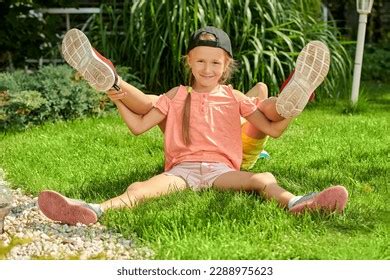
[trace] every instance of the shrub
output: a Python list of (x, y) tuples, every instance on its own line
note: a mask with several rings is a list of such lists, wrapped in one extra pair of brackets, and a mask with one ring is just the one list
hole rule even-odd
[(364, 59), (362, 69), (362, 79), (369, 81), (380, 81), (386, 83), (390, 83), (390, 46), (383, 46), (376, 44), (368, 44), (365, 46)]
[(21, 91), (16, 94), (12, 92), (3, 91), (1, 95), (1, 103), (5, 103), (1, 110), (0, 117), (1, 120), (7, 122), (8, 124), (12, 123), (16, 127), (20, 127), (29, 126), (32, 124), (41, 122), (44, 115), (41, 113), (45, 111), (47, 103), (46, 99), (44, 99), (38, 91)]
[[(76, 72), (66, 65), (60, 66), (47, 66), (42, 68), (36, 72), (28, 74), (20, 70), (13, 73), (0, 73), (0, 129), (14, 128), (19, 129), (28, 127), (42, 123), (46, 121), (67, 120), (87, 116), (96, 116), (100, 115), (106, 111), (111, 111), (114, 107), (105, 93), (98, 92), (91, 88)], [(118, 67), (121, 75), (142, 89), (143, 85), (139, 83), (139, 79), (133, 74), (129, 73), (131, 69), (127, 67)]]

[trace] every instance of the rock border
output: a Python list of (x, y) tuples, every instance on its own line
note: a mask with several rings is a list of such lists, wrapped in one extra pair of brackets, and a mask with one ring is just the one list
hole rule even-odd
[[(24, 194), (21, 189), (11, 189), (13, 196), (12, 208), (4, 222), (4, 233), (0, 235), (0, 259), (18, 260), (27, 259), (96, 259), (119, 260), (135, 259), (139, 260), (150, 259), (154, 256), (154, 252), (150, 248), (137, 247), (132, 240), (126, 239), (120, 234), (108, 229), (99, 223), (88, 226), (83, 225), (71, 226), (54, 222), (46, 218), (39, 210), (37, 206), (37, 198)], [(5, 181), (5, 173), (0, 167), (0, 184), (9, 187), (9, 183)]]

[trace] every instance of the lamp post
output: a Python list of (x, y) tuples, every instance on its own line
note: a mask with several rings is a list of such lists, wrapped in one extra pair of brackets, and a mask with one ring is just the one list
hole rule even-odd
[(371, 11), (374, 0), (356, 0), (357, 7), (357, 11), (359, 14), (359, 21), (358, 32), (356, 52), (355, 57), (355, 61), (353, 77), (353, 81), (351, 99), (352, 103), (355, 104), (358, 99), (360, 83), (362, 63), (363, 57), (366, 28), (367, 20), (367, 16)]

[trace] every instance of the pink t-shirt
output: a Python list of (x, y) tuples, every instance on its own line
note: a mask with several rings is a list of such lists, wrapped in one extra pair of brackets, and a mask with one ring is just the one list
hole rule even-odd
[(192, 89), (191, 96), (191, 106), (189, 136), (192, 143), (187, 146), (184, 144), (182, 134), (182, 121), (185, 99), (188, 93), (186, 86), (180, 86), (175, 96), (171, 99), (165, 95), (161, 95), (155, 105), (162, 113), (166, 115), (166, 122), (164, 142), (165, 158), (165, 170), (167, 171), (177, 164), (184, 162), (198, 161), (199, 162), (218, 162), (225, 163), (236, 170), (240, 169), (242, 158), (241, 125), (240, 120), (240, 116), (245, 117), (253, 113), (257, 108), (255, 104), (248, 98), (243, 95), (237, 97), (229, 87), (220, 85), (217, 91), (206, 93), (197, 92)]

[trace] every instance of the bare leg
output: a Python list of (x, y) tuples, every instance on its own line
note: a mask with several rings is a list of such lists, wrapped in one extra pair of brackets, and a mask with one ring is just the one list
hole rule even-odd
[(321, 210), (329, 213), (332, 212), (336, 212), (341, 213), (344, 209), (348, 200), (348, 192), (345, 187), (339, 185), (329, 187), (318, 193), (313, 193), (302, 196), (296, 196), (279, 186), (274, 176), (270, 173), (253, 173), (238, 171), (232, 171), (224, 174), (218, 177), (214, 182), (213, 186), (218, 189), (223, 190), (227, 190), (256, 191), (268, 200), (275, 200), (281, 207), (289, 209), (289, 212), (298, 214), (308, 210), (311, 211), (316, 211)]
[[(285, 119), (279, 115), (276, 110), (276, 98), (268, 98), (268, 88), (266, 84), (259, 82), (251, 89), (245, 94), (249, 97), (255, 98), (256, 102), (258, 105), (259, 109), (269, 120), (274, 121), (279, 121)], [(260, 131), (248, 122), (243, 123), (243, 130), (246, 135), (254, 139), (262, 139), (267, 136), (267, 135)]]
[(276, 97), (273, 97), (269, 98), (260, 103), (259, 108), (259, 110), (263, 112), (263, 113), (269, 120), (274, 121), (280, 121), (285, 119), (284, 117), (280, 116), (278, 112), (276, 110), (276, 103), (277, 99)]
[(223, 190), (251, 191), (255, 191), (261, 195), (265, 198), (270, 200), (273, 199), (277, 201), (281, 207), (286, 207), (291, 199), (295, 197), (295, 196), (278, 185), (276, 180), (274, 176), (270, 173), (255, 173), (240, 171), (231, 171), (233, 172), (228, 172), (220, 176), (214, 181), (213, 186), (218, 189)]
[(42, 213), (47, 217), (53, 220), (68, 224), (75, 225), (78, 223), (87, 224), (85, 225), (96, 223), (103, 211), (112, 208), (119, 208), (132, 207), (144, 199), (161, 196), (172, 192), (181, 190), (186, 188), (186, 183), (182, 178), (174, 176), (169, 176), (164, 174), (160, 174), (146, 181), (133, 183), (128, 188), (125, 193), (100, 204), (89, 204), (82, 201), (70, 199), (56, 192), (47, 190), (40, 193), (38, 199), (38, 205)]
[[(276, 110), (276, 98), (268, 98), (268, 88), (266, 84), (260, 82), (256, 84), (253, 88), (245, 94), (249, 97), (256, 98), (256, 102), (258, 105), (259, 109), (269, 120), (274, 121), (280, 121), (285, 119), (279, 115)], [(260, 131), (255, 127), (251, 124), (247, 122), (244, 122), (242, 128), (242, 129), (246, 135), (254, 139), (264, 139), (267, 135), (261, 131)]]
[(142, 182), (136, 182), (131, 184), (124, 193), (116, 197), (111, 199), (104, 202), (100, 205), (103, 211), (108, 209), (125, 208), (130, 208), (136, 205), (140, 202), (144, 200), (149, 198), (158, 197), (173, 192), (185, 189), (186, 187), (186, 182), (180, 177), (162, 174), (160, 174)]
[[(245, 170), (251, 169), (255, 164), (259, 158), (259, 154), (263, 151), (268, 138), (268, 136), (243, 118), (241, 119), (242, 127), (242, 133), (241, 135), (243, 147), (243, 154), (241, 168)], [(245, 94), (249, 97), (259, 106), (263, 103), (268, 101), (268, 88), (266, 84), (262, 83), (258, 83)], [(264, 154), (268, 155), (268, 153), (264, 152)]]
[[(73, 200), (53, 191), (44, 191), (39, 194), (38, 201), (39, 208), (45, 216), (55, 221), (73, 225), (80, 223), (88, 225), (96, 222), (104, 210), (119, 208), (129, 208), (134, 206), (146, 199), (161, 196), (176, 191), (182, 190), (186, 188), (186, 182), (179, 177), (161, 174), (143, 182), (137, 182), (130, 185), (124, 194), (109, 200), (100, 204), (89, 204), (83, 201)], [(270, 173), (254, 173), (238, 171), (231, 171), (220, 176), (214, 181), (213, 186), (218, 189), (223, 190), (255, 191), (262, 195), (264, 198), (278, 202), (280, 206), (288, 208), (291, 213), (301, 213), (307, 210), (315, 211), (319, 210), (323, 210), (327, 212), (337, 212), (341, 213), (344, 209), (348, 200), (348, 192), (346, 188), (339, 185), (329, 187), (318, 193), (312, 193), (302, 196), (296, 196), (285, 190), (278, 185), (274, 176)]]
[(261, 101), (267, 99), (268, 97), (268, 88), (266, 84), (261, 82), (258, 82), (255, 86), (250, 89), (245, 95), (249, 97), (254, 97)]
[[(250, 97), (257, 103), (263, 102), (264, 100), (268, 98), (268, 88), (266, 84), (259, 82), (253, 87), (245, 94), (246, 96)], [(254, 139), (261, 139), (265, 137), (267, 135), (260, 131), (251, 124), (248, 122), (243, 118), (241, 118), (242, 130), (246, 135)]]

